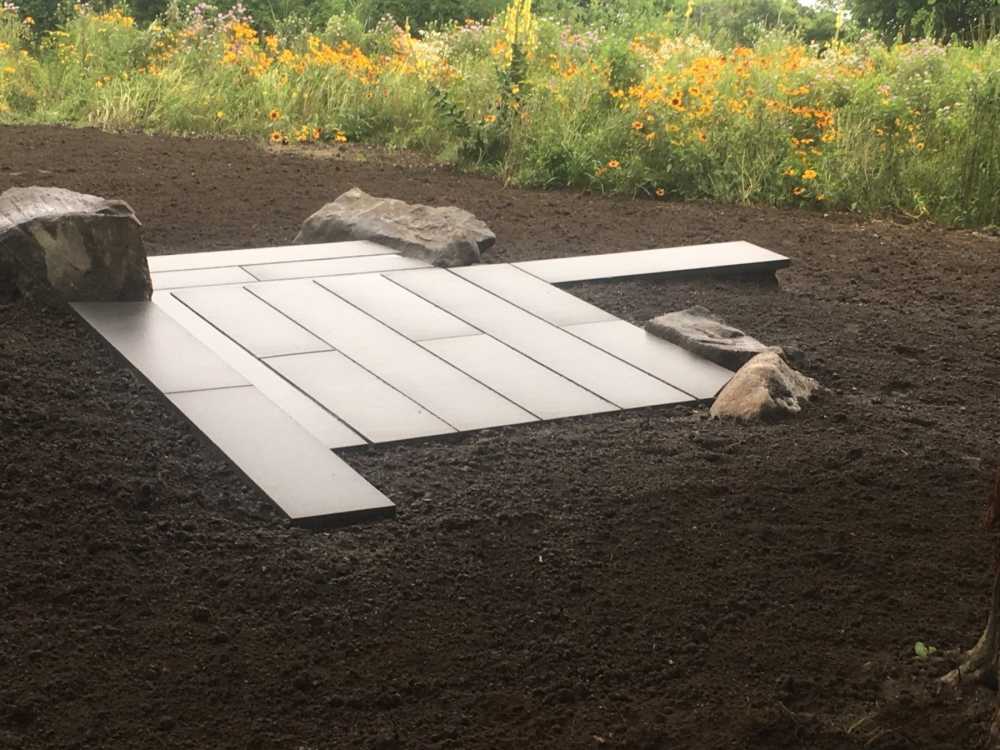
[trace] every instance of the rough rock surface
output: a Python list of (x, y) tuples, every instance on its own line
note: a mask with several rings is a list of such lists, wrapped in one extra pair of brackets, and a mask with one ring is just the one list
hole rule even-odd
[(357, 188), (353, 188), (318, 210), (305, 221), (294, 243), (312, 243), (354, 240), (368, 240), (391, 247), (406, 256), (417, 258), (438, 266), (454, 266), (474, 264), (480, 262), (480, 253), (495, 244), (496, 237), (486, 224), (467, 211), (456, 207), (431, 207), (389, 198), (374, 197)]
[(721, 418), (730, 417), (748, 420), (771, 418), (800, 412), (802, 401), (808, 401), (820, 387), (817, 381), (792, 369), (777, 352), (772, 350), (757, 355), (739, 370), (735, 376), (718, 395), (711, 409), (711, 416)]
[(645, 327), (647, 331), (731, 370), (738, 370), (755, 356), (772, 349), (756, 339), (731, 326), (702, 306), (695, 306), (684, 310), (661, 315), (647, 322)]
[(10, 188), (0, 195), (0, 296), (22, 296), (52, 301), (139, 301), (149, 299), (151, 292), (150, 276), (141, 237), (141, 224), (128, 204), (54, 187)]

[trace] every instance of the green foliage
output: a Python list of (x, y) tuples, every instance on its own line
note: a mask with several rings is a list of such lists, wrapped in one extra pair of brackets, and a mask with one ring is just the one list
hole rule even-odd
[(846, 0), (856, 21), (864, 27), (873, 29), (889, 40), (898, 37), (909, 39), (927, 36), (940, 39), (946, 39), (953, 35), (963, 39), (976, 38), (981, 29), (987, 34), (995, 34), (1000, 28), (1000, 4), (995, 0)]
[[(843, 29), (839, 40), (806, 46), (802, 10), (789, 21), (783, 0), (752, 0), (761, 15), (756, 24), (737, 7), (709, 0), (679, 7), (657, 0), (611, 0), (603, 5), (556, 8), (574, 21), (541, 16), (544, 0), (536, 0), (534, 20), (511, 24), (509, 14), (490, 22), (450, 23), (412, 35), (384, 18), (371, 25), (343, 7), (317, 25), (293, 12), (258, 30), (231, 17), (200, 16), (175, 2), (158, 23), (144, 27), (120, 11), (83, 8), (73, 12), (54, 33), (33, 35), (22, 14), (0, 12), (0, 121), (61, 122), (184, 133), (239, 135), (285, 141), (348, 140), (417, 149), (522, 185), (579, 188), (653, 197), (837, 208), (862, 212), (899, 211), (962, 226), (1000, 225), (1000, 40), (972, 44), (890, 43)], [(625, 25), (585, 26), (578, 20), (598, 17)]]

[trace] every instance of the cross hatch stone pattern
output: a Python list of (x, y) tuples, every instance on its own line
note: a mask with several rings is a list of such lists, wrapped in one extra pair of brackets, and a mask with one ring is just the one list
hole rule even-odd
[(342, 242), (149, 257), (154, 293), (149, 303), (75, 303), (76, 311), (163, 394), (294, 522), (312, 526), (340, 524), (391, 515), (395, 505), (336, 455), (333, 450), (633, 408), (713, 399), (734, 373), (650, 334), (554, 286), (578, 281), (725, 270), (767, 270), (788, 266), (788, 258), (745, 242), (444, 269), (432, 267), (371, 242)]

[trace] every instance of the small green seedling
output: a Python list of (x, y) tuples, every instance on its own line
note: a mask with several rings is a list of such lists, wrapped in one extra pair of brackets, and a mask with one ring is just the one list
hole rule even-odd
[(937, 652), (937, 648), (926, 644), (920, 641), (917, 641), (914, 646), (914, 650), (916, 657), (922, 660), (926, 660), (930, 656)]

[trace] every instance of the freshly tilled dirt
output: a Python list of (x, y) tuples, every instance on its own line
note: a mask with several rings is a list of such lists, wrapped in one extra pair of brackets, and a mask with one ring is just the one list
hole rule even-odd
[[(971, 646), (985, 621), (993, 552), (978, 518), (1000, 456), (1000, 240), (916, 223), (791, 210), (668, 203), (505, 188), (495, 181), (386, 155), (348, 153), (320, 159), (240, 142), (104, 134), (89, 129), (0, 127), (0, 189), (41, 183), (127, 200), (140, 216), (151, 253), (288, 244), (305, 216), (350, 187), (415, 202), (461, 205), (489, 223), (499, 238), (488, 260), (505, 261), (745, 239), (794, 258), (777, 287), (733, 278), (579, 284), (573, 292), (633, 322), (694, 304), (702, 304), (766, 342), (801, 348), (806, 372), (830, 389), (797, 419), (750, 425), (709, 420), (705, 407), (662, 407), (343, 452), (346, 459), (399, 505), (397, 520), (320, 533), (289, 527), (258, 492), (71, 312), (17, 301), (0, 308), (0, 748), (831, 748), (976, 747), (989, 720), (992, 693), (938, 694), (933, 678), (948, 670), (951, 649)], [(918, 639), (941, 650), (925, 663), (912, 657)]]

